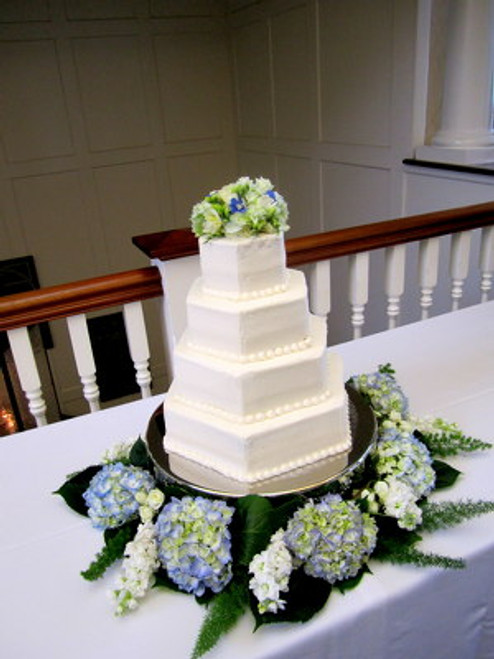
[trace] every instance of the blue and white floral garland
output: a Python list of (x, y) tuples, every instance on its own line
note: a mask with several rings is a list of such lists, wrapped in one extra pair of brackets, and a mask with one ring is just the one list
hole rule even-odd
[(333, 586), (341, 590), (355, 587), (368, 569), (368, 558), (422, 566), (463, 567), (463, 560), (420, 552), (415, 545), (420, 541), (419, 531), (449, 527), (465, 519), (494, 510), (494, 501), (431, 503), (427, 497), (436, 489), (452, 485), (460, 473), (435, 457), (491, 448), (490, 444), (465, 436), (455, 424), (439, 419), (418, 419), (410, 414), (407, 400), (389, 364), (372, 373), (352, 377), (350, 383), (370, 403), (378, 423), (378, 440), (363, 465), (338, 482), (308, 493), (270, 499), (251, 494), (235, 500), (201, 496), (178, 484), (157, 481), (144, 441), (120, 445), (107, 452), (100, 463), (71, 476), (57, 492), (74, 510), (89, 517), (94, 527), (104, 531), (105, 546), (83, 575), (89, 581), (101, 577), (108, 566), (123, 557), (121, 571), (112, 593), (117, 616), (133, 611), (152, 586), (163, 586), (195, 595), (197, 601), (209, 607), (192, 656), (203, 656), (249, 607), (258, 627), (269, 622), (308, 620), (324, 606)]

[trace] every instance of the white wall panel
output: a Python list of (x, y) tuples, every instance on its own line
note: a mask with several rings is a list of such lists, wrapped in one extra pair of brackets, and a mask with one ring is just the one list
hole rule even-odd
[(315, 59), (312, 55), (313, 51), (311, 45), (313, 41), (310, 30), (311, 26), (308, 5), (301, 5), (275, 15), (273, 19), (273, 68), (276, 135), (283, 138), (308, 140), (316, 134), (315, 115), (316, 106), (315, 71)]
[(326, 162), (322, 162), (321, 167), (321, 176), (323, 195), (323, 218), (331, 218), (331, 223), (326, 226), (326, 230), (349, 227), (360, 224), (389, 218), (389, 211), (390, 181), (389, 172), (385, 170)]
[(319, 199), (314, 193), (312, 163), (310, 159), (298, 158), (286, 156), (280, 156), (278, 160), (278, 167), (279, 173), (278, 180), (279, 188), (288, 204), (290, 214), (289, 219), (290, 231), (289, 236), (293, 237), (310, 233), (315, 233), (321, 230), (319, 223)]
[(2, 102), (0, 106), (0, 127), (8, 161), (17, 162), (68, 155), (73, 151), (71, 134), (60, 74), (55, 40), (5, 41), (0, 43), (0, 88), (2, 92)]
[[(108, 255), (108, 264), (111, 271), (117, 271), (143, 266), (142, 256), (131, 242), (132, 235), (154, 232), (159, 225), (159, 213), (158, 182), (153, 161), (146, 161), (99, 168), (94, 172), (101, 222)], [(122, 223), (123, 216), (127, 220)]]
[(0, 6), (0, 23), (18, 22), (45, 21), (49, 20), (50, 14), (48, 0), (3, 0)]
[(209, 192), (220, 187), (231, 180), (232, 174), (232, 164), (229, 158), (222, 152), (215, 152), (168, 158), (168, 164), (169, 176), (173, 193), (173, 205), (177, 228), (188, 226), (193, 205), (199, 201)]
[(330, 142), (381, 146), (390, 144), (393, 59), (393, 5), (398, 5), (391, 0), (353, 0), (349, 3), (341, 0), (325, 0), (319, 3), (320, 28), (321, 118), (322, 140)]
[(206, 139), (222, 137), (224, 132), (225, 109), (230, 113), (232, 109), (229, 90), (231, 82), (229, 68), (227, 64), (228, 56), (225, 42), (218, 39), (218, 34), (191, 32), (179, 34), (170, 34), (158, 36), (153, 39), (160, 91), (161, 113), (165, 129), (166, 140), (170, 142)]
[(447, 172), (438, 170), (432, 171), (415, 168), (415, 172), (409, 171), (405, 174), (404, 214), (411, 215), (467, 205), (494, 201), (494, 190), (493, 179), (489, 176), (480, 177), (466, 174)]
[(18, 179), (14, 181), (14, 190), (28, 253), (35, 255), (40, 281), (45, 285), (52, 285), (73, 280), (74, 271), (80, 272), (80, 278), (95, 276), (93, 245), (91, 241), (91, 228), (84, 201), (84, 195), (79, 174), (75, 172), (63, 172), (58, 174)]
[(238, 170), (240, 175), (255, 177), (262, 176), (269, 178), (273, 183), (278, 181), (277, 168), (277, 160), (276, 155), (260, 151), (239, 149), (238, 154)]
[(118, 36), (81, 39), (74, 39), (73, 47), (82, 104), (82, 111), (90, 150), (98, 151), (128, 147), (142, 146), (150, 143), (150, 135), (148, 123), (148, 111), (146, 103), (138, 38), (134, 36)]
[(65, 9), (66, 15), (69, 20), (88, 20), (101, 19), (130, 18), (138, 14), (138, 5), (132, 0), (86, 0), (81, 3), (80, 0), (64, 0)]
[(239, 132), (241, 136), (267, 137), (273, 135), (273, 91), (271, 74), (270, 39), (269, 25), (265, 22), (256, 21), (236, 28), (234, 38), (235, 66), (236, 64), (235, 81), (237, 96), (237, 109)]

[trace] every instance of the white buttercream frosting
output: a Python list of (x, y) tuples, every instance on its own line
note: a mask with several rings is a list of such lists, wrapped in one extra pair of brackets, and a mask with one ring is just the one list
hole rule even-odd
[(340, 471), (351, 446), (347, 398), (343, 381), (343, 365), (339, 355), (326, 352), (326, 321), (309, 313), (306, 282), (302, 272), (286, 269), (282, 236), (264, 236), (246, 239), (202, 241), (200, 246), (201, 276), (192, 286), (187, 298), (187, 329), (174, 351), (175, 376), (164, 404), (166, 426), (165, 447), (170, 457), (177, 456), (239, 481), (253, 484), (325, 459), (334, 459), (335, 473)]

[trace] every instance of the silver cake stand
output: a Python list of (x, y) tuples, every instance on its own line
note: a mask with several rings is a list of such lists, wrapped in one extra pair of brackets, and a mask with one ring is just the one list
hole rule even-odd
[(349, 401), (350, 423), (352, 439), (352, 448), (347, 458), (339, 463), (331, 458), (322, 460), (309, 466), (287, 472), (279, 476), (251, 484), (242, 482), (228, 478), (211, 469), (168, 453), (164, 448), (163, 441), (166, 431), (162, 405), (154, 412), (149, 422), (146, 434), (147, 447), (155, 466), (158, 478), (168, 482), (176, 482), (202, 493), (225, 497), (240, 497), (249, 494), (256, 494), (271, 497), (308, 491), (337, 480), (348, 474), (364, 461), (376, 439), (377, 431), (376, 420), (372, 409), (365, 399), (352, 387), (346, 386)]

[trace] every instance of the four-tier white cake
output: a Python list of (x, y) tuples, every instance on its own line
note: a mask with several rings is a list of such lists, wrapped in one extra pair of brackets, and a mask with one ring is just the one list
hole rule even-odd
[(187, 298), (187, 328), (176, 348), (174, 356), (174, 378), (164, 404), (166, 428), (165, 449), (181, 470), (193, 479), (195, 470), (206, 470), (244, 484), (247, 492), (262, 489), (261, 483), (324, 463), (324, 474), (338, 473), (345, 467), (351, 446), (348, 405), (343, 379), (343, 367), (339, 355), (326, 351), (326, 320), (309, 313), (306, 282), (302, 272), (287, 269), (283, 233), (267, 234), (249, 237), (200, 238), (201, 277), (193, 284)]

